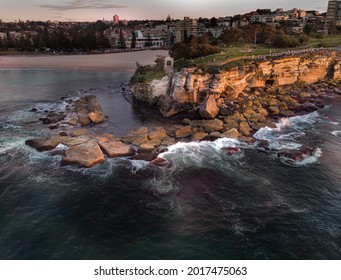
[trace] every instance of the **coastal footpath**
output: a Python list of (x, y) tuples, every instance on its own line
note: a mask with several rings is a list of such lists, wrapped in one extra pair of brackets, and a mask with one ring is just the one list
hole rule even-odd
[[(51, 152), (51, 155), (62, 154), (62, 164), (74, 164), (87, 167), (104, 162), (106, 157), (129, 157), (134, 160), (146, 160), (157, 166), (168, 166), (166, 160), (157, 156), (170, 146), (178, 142), (201, 141), (206, 140), (210, 141), (220, 138), (236, 138), (242, 141), (253, 142), (252, 134), (263, 127), (274, 127), (279, 118), (288, 117), (313, 111), (324, 106), (324, 99), (340, 94), (341, 70), (339, 58), (340, 51), (325, 51), (287, 57), (270, 59), (265, 61), (251, 61), (242, 66), (220, 69), (211, 73), (206, 73), (200, 68), (185, 68), (178, 72), (169, 71), (167, 75), (160, 79), (156, 79), (149, 82), (131, 84), (131, 92), (134, 101), (140, 106), (156, 106), (164, 117), (174, 120), (173, 116), (181, 113), (181, 119), (177, 124), (166, 127), (156, 127), (150, 130), (144, 127), (133, 130), (121, 139), (109, 134), (89, 134), (88, 129), (106, 120), (100, 105), (95, 96), (88, 96), (75, 100), (66, 100), (69, 104), (64, 112), (49, 112), (41, 121), (55, 133), (51, 137), (42, 139), (29, 139), (25, 143), (41, 152)], [(298, 153), (290, 155), (297, 161), (309, 155), (310, 151), (298, 151)], [(231, 154), (241, 152), (237, 149), (226, 147), (226, 153)], [(64, 146), (62, 150), (55, 149), (60, 145)]]

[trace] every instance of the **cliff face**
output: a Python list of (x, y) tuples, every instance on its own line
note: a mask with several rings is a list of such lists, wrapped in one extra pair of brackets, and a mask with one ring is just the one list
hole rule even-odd
[[(268, 85), (273, 86), (280, 86), (298, 83), (305, 84), (311, 84), (317, 82), (326, 78), (333, 79), (337, 81), (341, 80), (341, 63), (338, 57), (340, 51), (322, 51), (322, 52), (278, 59), (273, 60), (250, 63), (242, 67), (235, 68), (213, 75), (196, 73), (194, 68), (185, 70), (170, 77), (166, 77), (158, 81), (154, 81), (150, 84), (146, 85), (137, 84), (132, 87), (133, 94), (136, 99), (154, 104), (164, 99), (161, 103), (165, 104), (165, 100), (170, 103), (185, 104), (199, 104), (209, 95), (214, 94), (217, 99), (222, 95), (232, 100), (238, 97), (239, 93), (251, 88), (263, 87)], [(163, 112), (168, 111), (163, 108)]]

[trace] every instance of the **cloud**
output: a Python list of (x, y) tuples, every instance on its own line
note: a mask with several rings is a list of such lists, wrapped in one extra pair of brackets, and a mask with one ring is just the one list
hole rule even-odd
[(37, 5), (38, 7), (57, 11), (77, 10), (80, 9), (110, 9), (121, 8), (125, 8), (128, 6), (113, 3), (109, 0), (72, 0), (74, 1), (64, 2), (66, 3), (61, 5), (47, 4)]

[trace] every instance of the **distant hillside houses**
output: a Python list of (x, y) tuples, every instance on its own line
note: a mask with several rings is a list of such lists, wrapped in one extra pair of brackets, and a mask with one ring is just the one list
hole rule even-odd
[(29, 40), (34, 48), (39, 50), (45, 48), (58, 49), (66, 51), (87, 51), (95, 49), (105, 50), (116, 49), (138, 49), (170, 47), (177, 43), (182, 43), (192, 36), (199, 37), (209, 34), (210, 42), (219, 42), (219, 38), (225, 30), (257, 24), (264, 24), (282, 28), (290, 35), (300, 34), (305, 32), (309, 35), (319, 33), (333, 33), (336, 29), (333, 25), (341, 25), (341, 1), (329, 1), (328, 13), (320, 13), (314, 10), (307, 11), (295, 8), (290, 10), (277, 9), (273, 11), (269, 9), (258, 9), (245, 14), (215, 18), (202, 18), (194, 19), (187, 17), (180, 19), (172, 19), (151, 21), (143, 20), (121, 21), (116, 14), (110, 22), (106, 20), (94, 22), (24, 21), (17, 21), (13, 23), (1, 23), (0, 28), (0, 39), (8, 44), (15, 41)]
[[(110, 43), (113, 48), (119, 48), (121, 34), (123, 35), (125, 43), (127, 49), (137, 49), (156, 48), (160, 48), (172, 45), (171, 44), (171, 34), (166, 33), (161, 29), (148, 29), (144, 30), (144, 29), (132, 31), (134, 30), (127, 28), (112, 28), (105, 31), (104, 35), (108, 37)], [(133, 47), (133, 41), (135, 40), (135, 47)], [(135, 36), (135, 39), (132, 38)]]
[[(162, 37), (162, 32), (156, 32), (156, 30), (153, 30), (153, 32), (145, 32), (145, 34), (141, 33), (143, 32), (139, 30), (135, 31), (134, 30), (136, 40), (135, 43), (135, 49), (156, 48), (161, 48), (165, 46), (165, 43)], [(126, 45), (127, 49), (132, 49), (133, 40), (133, 36), (131, 34), (126, 40)]]

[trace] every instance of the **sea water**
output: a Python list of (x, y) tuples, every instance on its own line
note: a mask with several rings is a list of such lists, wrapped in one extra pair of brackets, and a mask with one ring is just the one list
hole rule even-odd
[[(53, 156), (48, 152), (40, 153), (24, 144), (27, 139), (52, 135), (51, 131), (39, 121), (45, 110), (62, 111), (67, 104), (64, 98), (75, 98), (92, 93), (99, 98), (105, 114), (109, 117), (104, 123), (92, 129), (96, 132), (106, 131), (121, 136), (130, 130), (142, 126), (152, 127), (167, 125), (168, 121), (161, 118), (156, 110), (133, 106), (123, 98), (120, 90), (122, 83), (128, 81), (131, 73), (116, 72), (24, 69), (0, 70), (0, 259), (341, 259), (341, 98), (329, 99), (325, 108), (313, 113), (280, 120), (275, 128), (264, 128), (255, 133), (256, 143), (248, 144), (230, 139), (220, 139), (213, 142), (189, 143), (178, 143), (159, 156), (168, 160), (169, 166), (161, 168), (152, 166), (147, 162), (126, 158), (106, 159), (105, 163), (88, 169), (60, 165), (61, 156)], [(300, 162), (279, 156), (280, 151), (296, 151), (306, 147), (312, 152)], [(240, 148), (240, 153), (231, 156), (224, 151), (226, 147)], [(33, 108), (37, 108), (39, 112), (29, 112)]]

